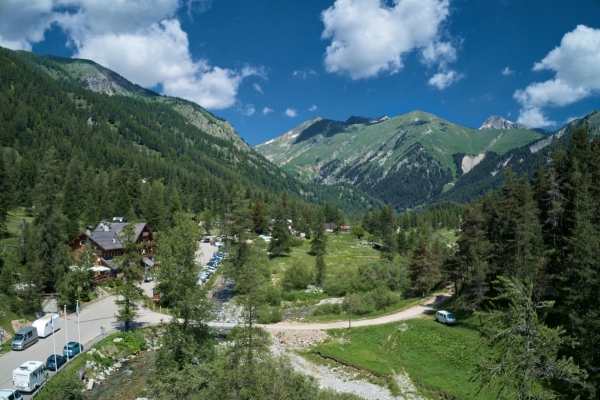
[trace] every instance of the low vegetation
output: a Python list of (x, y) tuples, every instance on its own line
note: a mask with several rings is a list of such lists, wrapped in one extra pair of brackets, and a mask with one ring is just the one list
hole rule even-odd
[(469, 324), (460, 324), (455, 327), (448, 327), (434, 321), (433, 317), (377, 326), (333, 330), (329, 331), (331, 338), (312, 349), (313, 353), (321, 356), (328, 357), (366, 372), (378, 378), (380, 382), (389, 384), (391, 390), (399, 394), (399, 388), (395, 386), (393, 377), (398, 373), (403, 372), (407, 373), (414, 384), (428, 394), (428, 397), (437, 398), (441, 393), (445, 398), (466, 399), (496, 399), (497, 395), (492, 392), (478, 393), (478, 382), (471, 381), (471, 374), (486, 348), (480, 347), (479, 333)]

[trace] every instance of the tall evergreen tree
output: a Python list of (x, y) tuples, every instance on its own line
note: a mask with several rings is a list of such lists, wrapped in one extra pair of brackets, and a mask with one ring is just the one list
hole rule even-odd
[(139, 284), (142, 280), (143, 276), (143, 268), (141, 264), (143, 257), (141, 250), (144, 245), (135, 241), (135, 225), (129, 222), (121, 231), (119, 236), (123, 246), (123, 253), (114, 259), (119, 270), (122, 271), (123, 277), (122, 285), (117, 286), (115, 304), (119, 307), (115, 316), (118, 320), (123, 321), (125, 331), (129, 331), (131, 327), (131, 321), (138, 316), (137, 311), (139, 307), (138, 302), (144, 298), (144, 294)]
[(39, 241), (37, 245), (39, 260), (42, 264), (42, 273), (48, 283), (57, 281), (65, 273), (70, 262), (70, 252), (67, 245), (69, 239), (65, 233), (66, 219), (61, 210), (61, 195), (59, 187), (59, 172), (54, 149), (50, 149), (45, 155), (40, 172), (40, 181), (36, 187), (35, 208), (35, 217), (33, 223), (39, 234)]
[(4, 159), (4, 155), (0, 147), (0, 239), (5, 235), (6, 229), (7, 216), (9, 204), (9, 197), (12, 190), (9, 184), (8, 177), (6, 171)]
[(409, 266), (409, 272), (414, 292), (423, 297), (427, 295), (441, 279), (441, 275), (440, 266), (438, 262), (435, 258), (429, 246), (429, 240), (427, 235), (420, 234), (418, 240), (416, 247), (412, 255)]
[(571, 396), (577, 389), (591, 390), (586, 383), (587, 373), (574, 363), (572, 358), (559, 357), (561, 348), (575, 345), (574, 340), (566, 336), (562, 327), (548, 328), (538, 314), (539, 310), (552, 307), (552, 302), (537, 302), (533, 300), (533, 286), (530, 280), (524, 284), (515, 278), (509, 279), (501, 277), (499, 282), (500, 295), (494, 300), (508, 302), (508, 308), (494, 310), (489, 314), (485, 314), (486, 322), (482, 331), (485, 341), (491, 349), (485, 361), (479, 363), (474, 376), (481, 380), (481, 388), (498, 389), (500, 398), (531, 399), (542, 399), (575, 398)]
[(275, 211), (274, 222), (272, 234), (272, 238), (269, 244), (269, 252), (279, 257), (284, 254), (291, 252), (291, 234), (288, 228), (288, 221), (285, 213), (287, 209), (287, 201), (285, 195)]
[(267, 224), (265, 212), (264, 208), (261, 202), (259, 197), (257, 195), (253, 208), (252, 206), (251, 217), (252, 230), (259, 235), (264, 233), (268, 227)]
[(62, 205), (62, 212), (66, 219), (65, 233), (69, 241), (74, 238), (80, 233), (79, 220), (79, 204), (75, 190), (75, 185), (71, 179), (68, 179), (65, 183), (63, 190)]

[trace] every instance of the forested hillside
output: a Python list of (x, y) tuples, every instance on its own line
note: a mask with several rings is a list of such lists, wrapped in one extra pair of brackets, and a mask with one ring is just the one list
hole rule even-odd
[[(52, 157), (61, 193), (69, 184), (69, 210), (84, 224), (95, 224), (101, 218), (107, 218), (117, 214), (147, 219), (156, 230), (161, 228), (169, 211), (179, 208), (195, 213), (208, 212), (215, 218), (223, 216), (228, 197), (234, 192), (233, 187), (241, 187), (252, 198), (259, 196), (266, 206), (285, 189), (294, 201), (316, 204), (336, 200), (345, 211), (362, 210), (370, 201), (354, 189), (340, 187), (323, 189), (296, 182), (257, 153), (230, 140), (216, 137), (201, 130), (180, 112), (174, 111), (170, 98), (108, 95), (87, 90), (67, 79), (52, 80), (41, 67), (57, 72), (61, 67), (49, 60), (24, 52), (0, 50), (0, 144), (3, 150), (10, 188), (9, 202), (13, 206), (21, 205), (29, 207), (33, 205), (35, 187), (45, 172), (44, 158)], [(38, 67), (31, 67), (32, 60), (38, 61)], [(130, 199), (131, 209), (124, 208)]]

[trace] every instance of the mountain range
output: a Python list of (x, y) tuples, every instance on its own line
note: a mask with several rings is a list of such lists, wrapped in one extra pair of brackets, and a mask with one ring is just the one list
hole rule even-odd
[(482, 190), (496, 188), (501, 184), (503, 176), (500, 171), (509, 166), (518, 171), (531, 173), (534, 167), (535, 153), (561, 137), (579, 123), (589, 124), (591, 133), (598, 132), (598, 112), (593, 112), (585, 118), (574, 121), (554, 133), (511, 122), (497, 116), (489, 117), (478, 130), (462, 126), (422, 111), (415, 111), (391, 118), (386, 116), (377, 118), (352, 117), (344, 122), (316, 117), (279, 136), (255, 147), (260, 153), (292, 175), (304, 181), (327, 185), (343, 182), (355, 186), (399, 210), (423, 206), (444, 199), (469, 201), (483, 194)]
[[(533, 129), (494, 115), (483, 122), (478, 130), (454, 123), (423, 111), (416, 111), (390, 118), (385, 115), (375, 118), (352, 116), (344, 122), (317, 117), (305, 122), (285, 133), (253, 148), (246, 144), (228, 122), (190, 101), (162, 95), (134, 84), (112, 71), (92, 61), (51, 56), (41, 57), (29, 52), (0, 49), (7, 55), (2, 66), (5, 70), (20, 60), (25, 63), (18, 79), (31, 79), (41, 85), (59, 85), (51, 90), (59, 92), (75, 104), (77, 113), (67, 118), (83, 118), (89, 128), (101, 125), (121, 136), (119, 150), (125, 145), (160, 157), (156, 161), (166, 162), (163, 170), (180, 168), (182, 161), (188, 162), (187, 173), (203, 175), (202, 185), (215, 186), (235, 182), (256, 190), (270, 193), (284, 189), (311, 202), (337, 201), (345, 211), (363, 209), (368, 205), (387, 203), (399, 211), (424, 206), (442, 200), (468, 202), (503, 183), (502, 170), (509, 167), (531, 175), (539, 153), (545, 158), (550, 144), (557, 141), (566, 141), (572, 129), (583, 124), (587, 125), (591, 134), (598, 135), (600, 128), (600, 113), (594, 111), (585, 117), (571, 122), (556, 132)], [(0, 143), (5, 147), (26, 143), (9, 133)], [(145, 174), (154, 179), (160, 179), (160, 171), (147, 170)], [(74, 143), (84, 143), (88, 139), (78, 137)], [(41, 138), (32, 141), (41, 146)]]

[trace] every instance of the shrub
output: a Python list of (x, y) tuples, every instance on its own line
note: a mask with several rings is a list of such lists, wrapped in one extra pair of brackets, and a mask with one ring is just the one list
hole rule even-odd
[(359, 315), (363, 315), (375, 311), (375, 304), (372, 297), (370, 293), (353, 293), (346, 296), (343, 301), (342, 306), (343, 310), (352, 314)]
[(314, 311), (313, 309), (312, 315), (315, 316), (328, 315), (332, 314), (337, 315), (341, 314), (342, 310), (342, 308), (340, 304), (336, 303), (337, 304), (326, 303), (316, 307)]
[(376, 310), (382, 310), (392, 305), (397, 303), (400, 299), (398, 294), (390, 291), (383, 287), (379, 287), (374, 291), (371, 294)]
[(312, 283), (313, 279), (312, 273), (309, 267), (301, 262), (295, 262), (285, 270), (282, 280), (281, 280), (283, 288), (286, 290), (294, 290), (305, 289), (308, 285)]
[(282, 311), (281, 311), (280, 307), (265, 307), (260, 313), (258, 319), (258, 323), (263, 324), (267, 324), (276, 323), (281, 321), (283, 317)]
[(305, 243), (305, 239), (298, 237), (292, 237), (290, 241), (290, 246), (293, 247), (300, 247)]
[(335, 297), (340, 297), (345, 295), (351, 291), (351, 286), (353, 274), (349, 274), (343, 277), (335, 276), (327, 276), (323, 284), (323, 290), (327, 295)]
[(297, 292), (291, 291), (282, 291), (281, 294), (282, 300), (290, 302), (296, 301), (298, 299), (298, 295)]
[(276, 286), (266, 285), (264, 291), (264, 302), (269, 305), (272, 306), (280, 306), (281, 302), (282, 296), (281, 290), (277, 287)]

